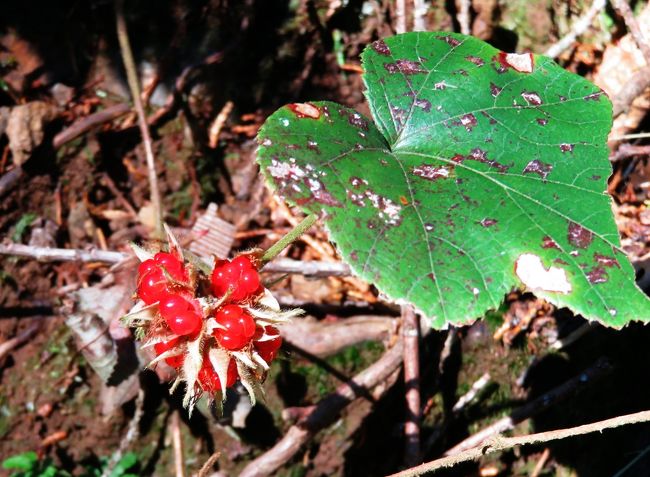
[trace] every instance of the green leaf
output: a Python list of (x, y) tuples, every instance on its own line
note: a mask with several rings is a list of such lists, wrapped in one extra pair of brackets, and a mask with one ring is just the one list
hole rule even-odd
[(21, 217), (14, 227), (14, 231), (12, 235), (12, 240), (15, 242), (20, 242), (24, 233), (37, 217), (37, 215), (33, 213), (26, 213)]
[(30, 451), (20, 454), (9, 457), (2, 462), (2, 469), (12, 469), (26, 471), (33, 469), (38, 461), (37, 453)]
[(650, 301), (635, 285), (633, 269), (622, 250), (605, 183), (611, 172), (605, 140), (611, 125), (611, 103), (599, 88), (542, 56), (506, 54), (477, 39), (456, 34), (423, 32), (400, 35), (373, 43), (362, 54), (367, 99), (375, 124), (353, 110), (327, 101), (284, 106), (267, 119), (259, 134), (259, 162), (270, 186), (305, 211), (322, 213), (326, 225), (341, 254), (355, 272), (391, 298), (410, 303), (431, 319), (433, 327), (467, 323), (500, 305), (504, 295), (516, 287), (528, 289), (554, 303), (611, 326), (621, 326), (632, 320), (650, 320)]
[(109, 477), (125, 477), (130, 474), (126, 473), (133, 468), (138, 462), (138, 458), (137, 454), (131, 452), (125, 454), (116, 465)]

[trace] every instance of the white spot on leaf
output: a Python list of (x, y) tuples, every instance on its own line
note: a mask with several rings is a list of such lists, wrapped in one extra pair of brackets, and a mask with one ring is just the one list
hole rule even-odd
[(528, 253), (524, 253), (518, 257), (515, 263), (515, 273), (528, 289), (532, 291), (541, 291), (562, 293), (567, 294), (572, 291), (571, 285), (568, 281), (565, 269), (552, 266), (548, 269), (545, 268), (539, 256)]
[(534, 64), (533, 55), (529, 53), (519, 54), (509, 53), (505, 55), (505, 59), (506, 63), (516, 70), (523, 73), (532, 73)]

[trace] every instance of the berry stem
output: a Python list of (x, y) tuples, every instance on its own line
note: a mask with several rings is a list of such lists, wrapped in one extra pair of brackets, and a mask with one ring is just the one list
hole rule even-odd
[(317, 218), (316, 214), (311, 214), (304, 219), (293, 229), (267, 250), (261, 257), (262, 262), (262, 266), (272, 260), (284, 250), (288, 246), (296, 240), (312, 226), (316, 222)]

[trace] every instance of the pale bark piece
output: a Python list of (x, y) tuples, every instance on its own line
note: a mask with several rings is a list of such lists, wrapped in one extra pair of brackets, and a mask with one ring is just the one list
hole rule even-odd
[(190, 246), (190, 251), (199, 256), (205, 258), (209, 258), (214, 255), (220, 258), (225, 258), (229, 255), (234, 239), (236, 230), (233, 225), (221, 219), (217, 215), (217, 204), (210, 203), (205, 213), (198, 218), (192, 229), (192, 235), (195, 239)]

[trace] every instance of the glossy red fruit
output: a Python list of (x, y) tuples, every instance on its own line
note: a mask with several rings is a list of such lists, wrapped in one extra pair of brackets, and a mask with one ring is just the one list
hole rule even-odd
[(202, 326), (202, 318), (195, 310), (186, 310), (176, 314), (170, 319), (165, 319), (171, 331), (176, 334), (181, 336), (186, 335), (193, 335), (199, 332)]
[(137, 292), (139, 297), (148, 305), (152, 304), (159, 301), (168, 294), (167, 282), (160, 269), (154, 269), (144, 274), (140, 279)]
[[(154, 349), (157, 355), (160, 355), (169, 350), (177, 346), (179, 341), (178, 337), (165, 342), (161, 342), (154, 344)], [(170, 367), (177, 368), (183, 365), (184, 359), (184, 355), (180, 354), (165, 359), (165, 361)]]
[[(203, 363), (198, 376), (199, 382), (203, 390), (209, 392), (221, 391), (221, 384), (218, 376), (207, 356), (204, 356)], [(234, 360), (231, 360), (228, 366), (226, 387), (230, 387), (235, 384), (238, 377), (237, 368)]]
[[(169, 277), (177, 281), (187, 281), (187, 275), (182, 262), (172, 254), (164, 252), (159, 252), (151, 259), (146, 260), (141, 263), (138, 268), (138, 295), (148, 305), (159, 301), (169, 293), (168, 285)], [(163, 272), (166, 271), (168, 275)]]
[(217, 322), (227, 329), (214, 329), (214, 335), (221, 346), (228, 350), (239, 350), (249, 343), (254, 336), (256, 326), (253, 318), (238, 305), (226, 305), (217, 311), (215, 318)]
[(158, 265), (153, 259), (149, 259), (144, 261), (139, 265), (138, 270), (138, 276), (141, 277), (150, 272), (158, 269)]
[(161, 316), (167, 320), (172, 320), (177, 315), (189, 309), (193, 308), (189, 301), (177, 294), (168, 294), (159, 301), (159, 309)]
[(254, 341), (254, 347), (257, 352), (267, 364), (270, 364), (276, 357), (282, 343), (282, 339), (277, 328), (270, 326), (265, 326), (263, 329), (264, 333), (272, 337), (271, 339), (267, 339), (264, 341)]
[(153, 260), (159, 267), (163, 267), (171, 277), (178, 281), (184, 281), (186, 278), (185, 270), (183, 265), (181, 261), (173, 255), (169, 253), (163, 252), (159, 252), (154, 256)]
[(241, 302), (259, 293), (261, 289), (259, 274), (256, 268), (251, 261), (250, 257), (246, 255), (240, 255), (231, 261), (225, 260), (217, 261), (211, 277), (213, 293), (218, 297), (224, 296), (232, 288), (228, 301), (233, 302)]

